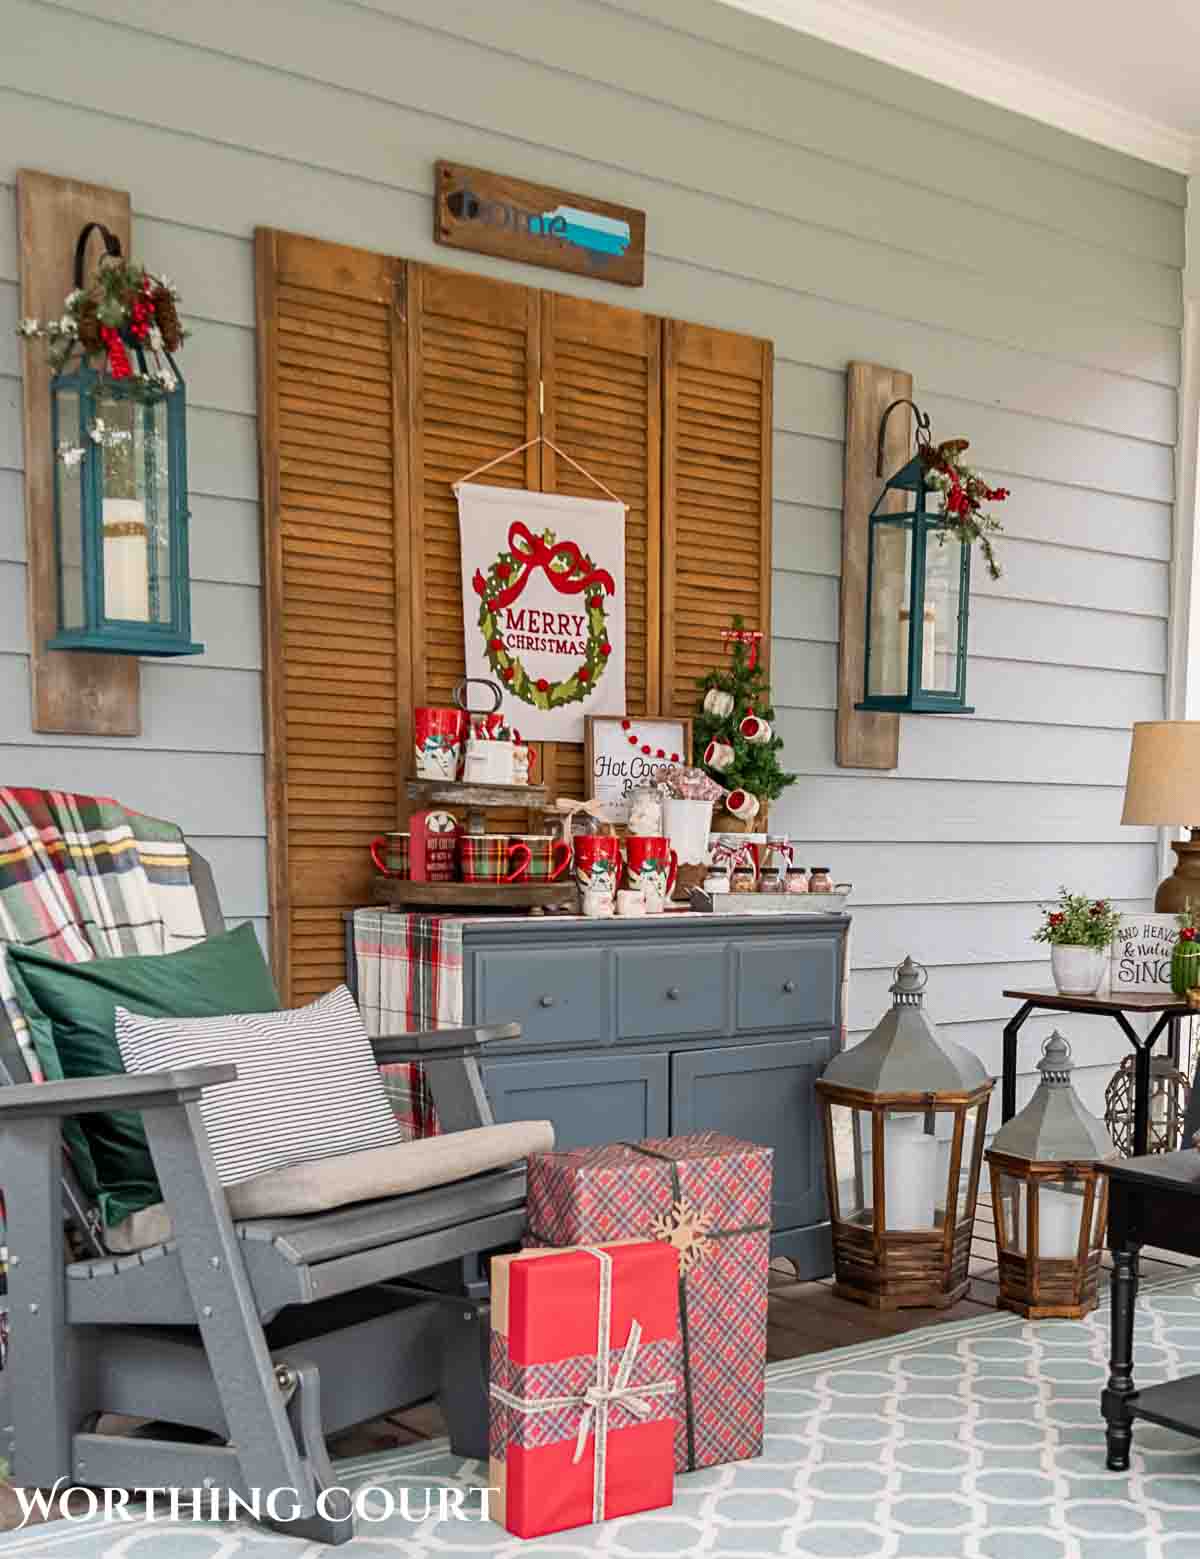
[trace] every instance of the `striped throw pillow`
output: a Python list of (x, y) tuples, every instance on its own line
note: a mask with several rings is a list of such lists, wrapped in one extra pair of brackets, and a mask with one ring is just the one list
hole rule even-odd
[(193, 1019), (149, 1019), (117, 1006), (115, 1016), (116, 1038), (127, 1073), (146, 1073), (209, 1062), (233, 1062), (239, 1070), (236, 1081), (203, 1090), (201, 1111), (221, 1183), (230, 1186), (284, 1166), (400, 1143), (403, 1138), (384, 1092), (365, 1027), (349, 991), (343, 985), (305, 1007), (285, 1011)]

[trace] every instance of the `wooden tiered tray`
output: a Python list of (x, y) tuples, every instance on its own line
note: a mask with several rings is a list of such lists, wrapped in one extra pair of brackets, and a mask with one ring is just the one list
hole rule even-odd
[(578, 890), (572, 876), (567, 876), (554, 883), (507, 884), (450, 882), (421, 882), (376, 875), (374, 899), (395, 909), (466, 910), (486, 910), (503, 909), (537, 911), (559, 910), (568, 913), (578, 913)]
[[(525, 910), (536, 913), (552, 910), (578, 913), (580, 896), (572, 875), (568, 874), (557, 882), (512, 883), (422, 882), (379, 875), (375, 879), (375, 901), (399, 909)], [(466, 832), (474, 834), (486, 833), (486, 813), (491, 809), (520, 807), (540, 811), (547, 806), (548, 792), (543, 785), (474, 784), (455, 780), (408, 779), (408, 798), (422, 806), (451, 806), (466, 809)]]
[(546, 806), (548, 795), (546, 786), (532, 785), (478, 784), (452, 780), (409, 779), (407, 783), (408, 798), (424, 806), (438, 805), (463, 807), (467, 809), (466, 831), (470, 833), (485, 833), (485, 813), (492, 808), (524, 807), (539, 810)]

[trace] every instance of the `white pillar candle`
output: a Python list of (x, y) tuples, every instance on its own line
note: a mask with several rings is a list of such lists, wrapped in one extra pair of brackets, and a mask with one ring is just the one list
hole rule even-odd
[[(936, 689), (938, 685), (936, 679), (936, 644), (937, 622), (935, 607), (927, 603), (923, 612), (923, 624), (921, 678), (921, 688)], [(911, 616), (909, 608), (901, 608), (899, 614), (901, 629), (903, 653), (907, 654), (908, 635)]]
[(139, 500), (107, 498), (103, 499), (103, 547), (105, 614), (107, 618), (139, 622), (150, 622), (148, 540), (144, 503)]
[(921, 1117), (893, 1117), (884, 1121), (885, 1227), (890, 1230), (933, 1229), (938, 1175), (938, 1144), (934, 1137), (924, 1132)]
[(1078, 1250), (1083, 1199), (1081, 1195), (1043, 1184), (1038, 1189), (1038, 1254), (1041, 1259), (1074, 1260)]

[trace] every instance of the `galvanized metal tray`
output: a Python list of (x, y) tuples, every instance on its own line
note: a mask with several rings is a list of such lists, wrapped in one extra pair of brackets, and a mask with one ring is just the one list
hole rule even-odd
[(844, 891), (808, 894), (727, 892), (710, 895), (700, 888), (691, 889), (691, 903), (694, 910), (721, 915), (831, 914), (841, 912), (850, 896), (851, 885), (842, 885)]

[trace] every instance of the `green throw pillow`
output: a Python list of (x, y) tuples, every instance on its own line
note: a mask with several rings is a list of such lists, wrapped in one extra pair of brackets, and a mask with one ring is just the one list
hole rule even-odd
[[(179, 952), (161, 955), (135, 955), (71, 964), (19, 946), (8, 946), (8, 967), (46, 1079), (72, 1079), (121, 1073), (125, 1070), (115, 1036), (115, 1008), (119, 1005), (143, 1016), (192, 1018), (278, 1011), (281, 1003), (253, 927), (247, 924)], [(88, 1115), (65, 1123), (64, 1135), (83, 1188), (98, 1203), (108, 1226), (162, 1199), (139, 1112), (115, 1111)]]

